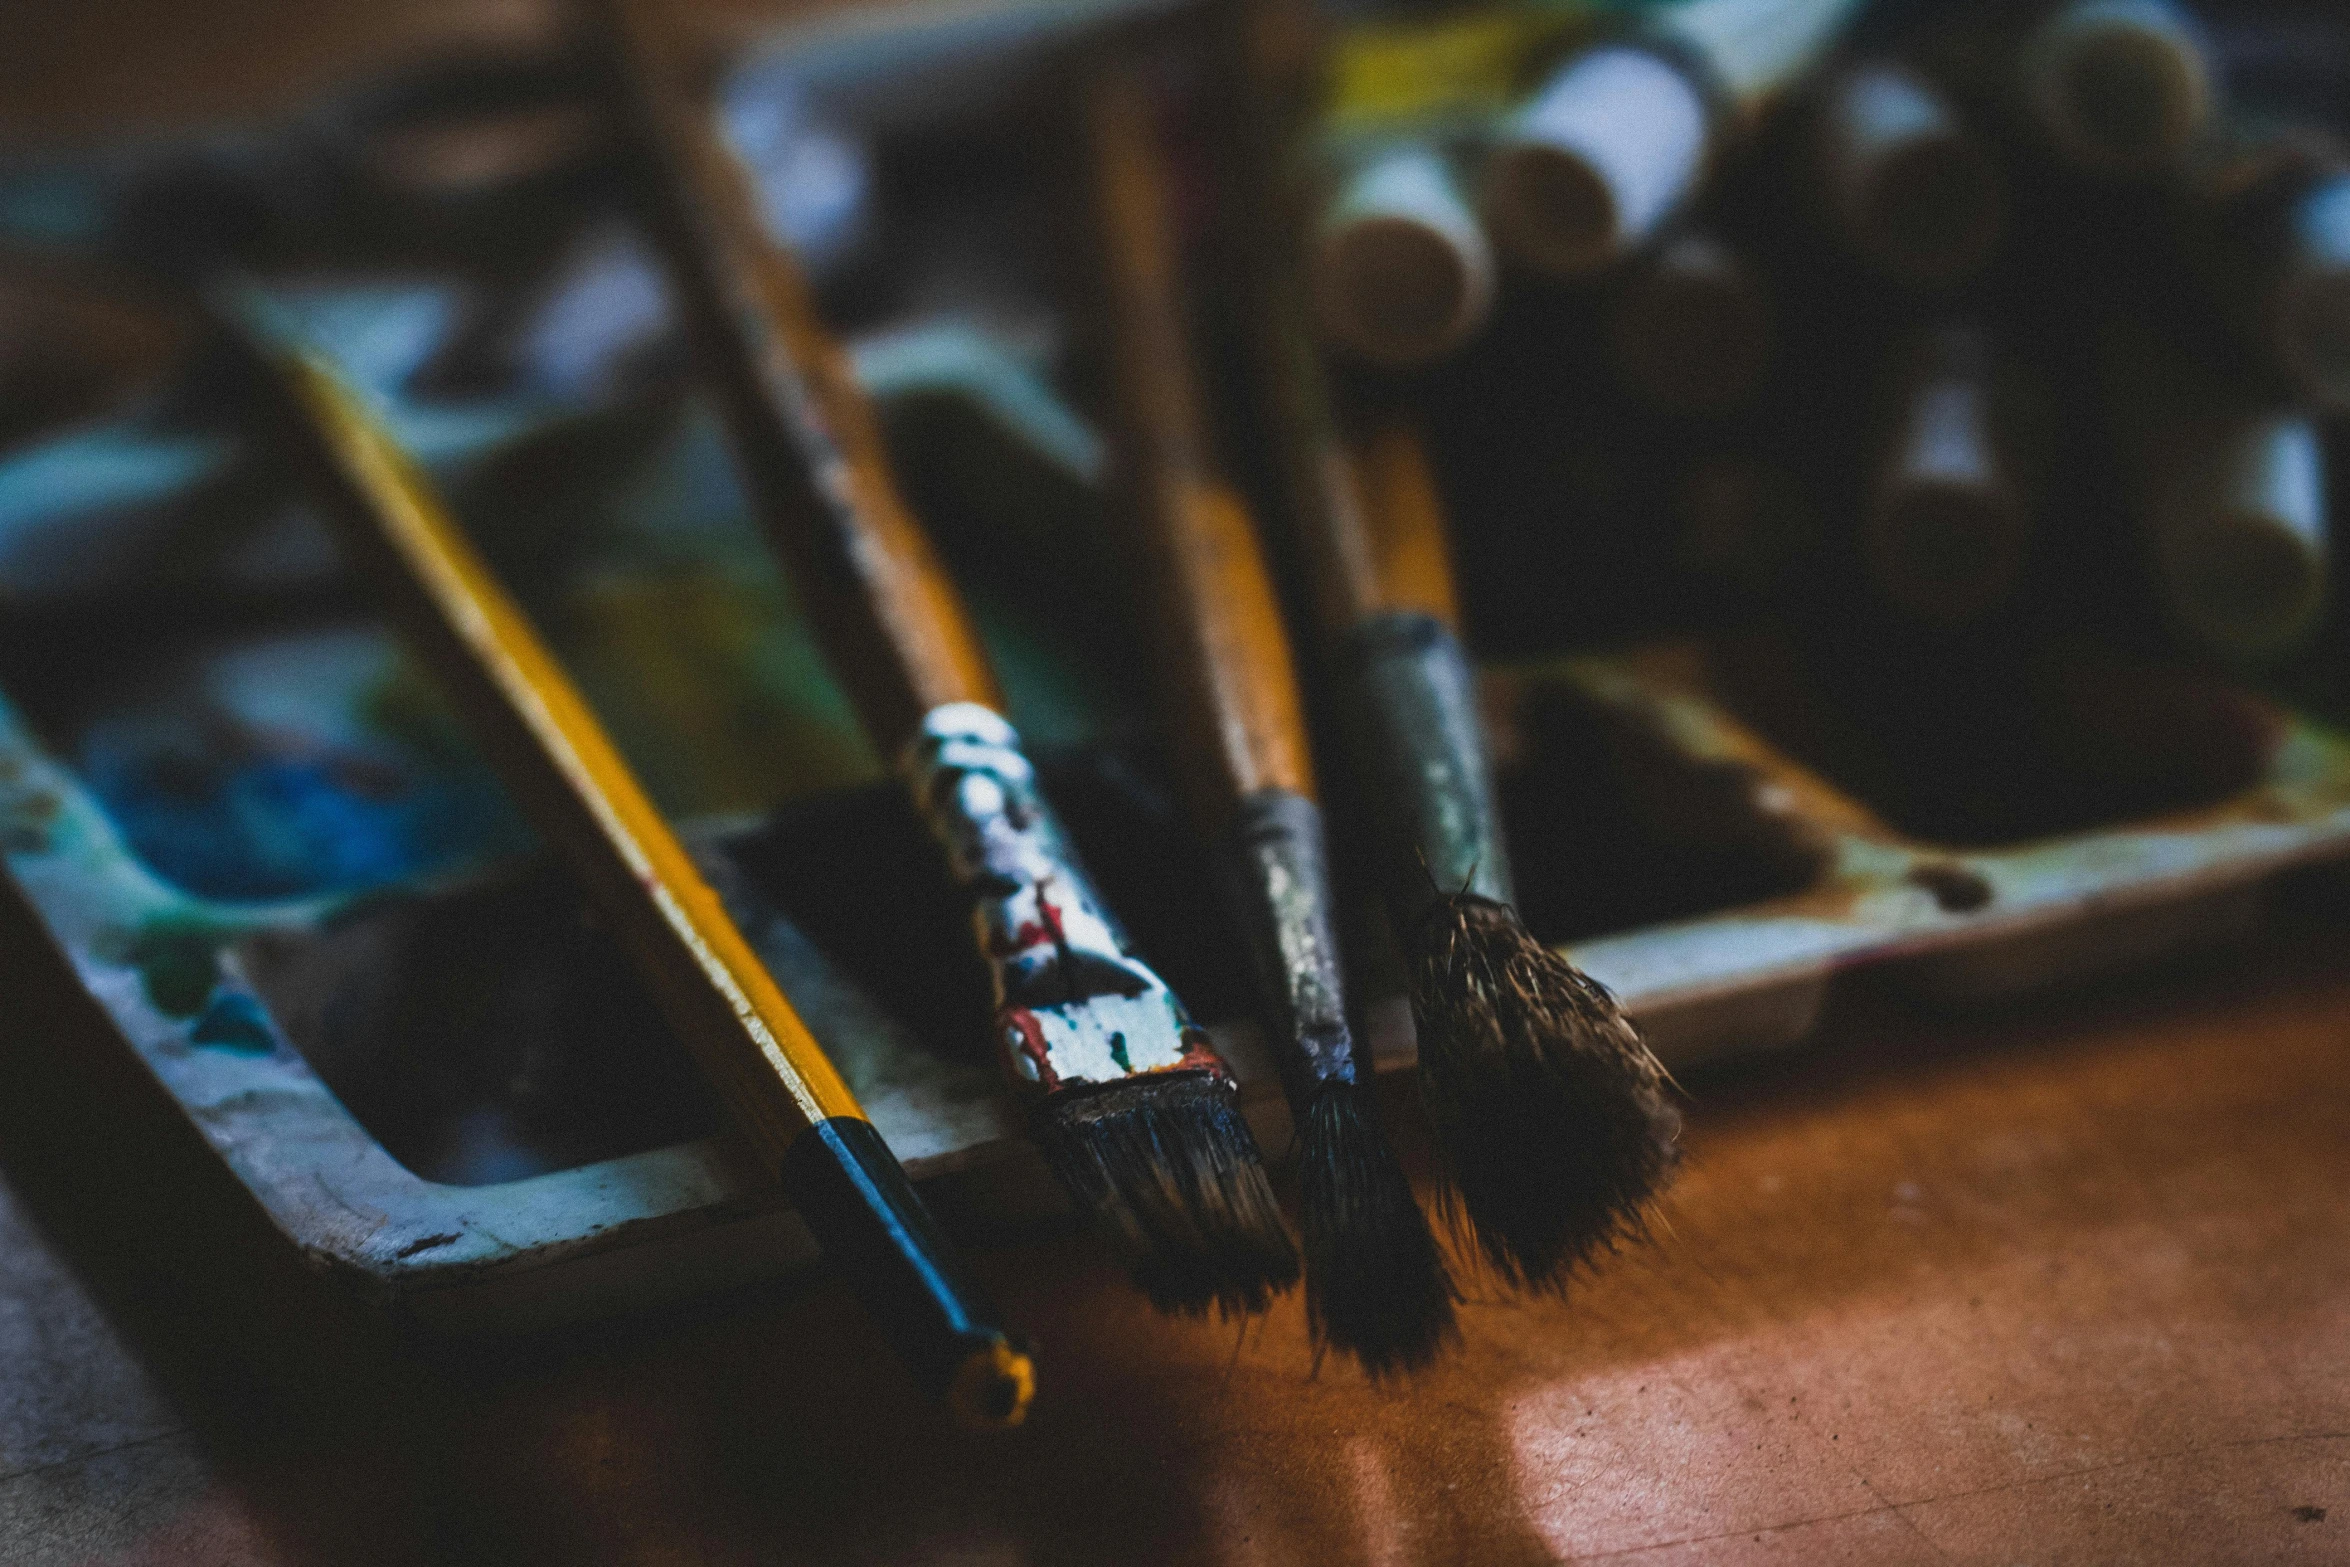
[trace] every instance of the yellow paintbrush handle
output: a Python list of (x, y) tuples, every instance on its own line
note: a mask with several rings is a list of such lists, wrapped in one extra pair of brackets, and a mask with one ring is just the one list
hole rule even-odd
[(437, 671), (471, 711), (476, 735), (496, 746), (499, 767), (575, 871), (594, 883), (599, 907), (619, 921), (622, 940), (660, 981), (671, 1016), (699, 1037), (697, 1050), (760, 1158), (774, 1166), (799, 1132), (831, 1116), (864, 1114), (853, 1095), (733, 924), (568, 678), (467, 539), (461, 536), (404, 453), (393, 446), (335, 373), (305, 355), (280, 360), (287, 382), (340, 471), (369, 498), (374, 541), (395, 556), (402, 593), (426, 600), (428, 616), (410, 616), (425, 639)]
[(773, 1172), (824, 1249), (926, 1388), (975, 1426), (1018, 1424), (1033, 1393), (1033, 1367), (956, 1264), (943, 1236), (848, 1088), (632, 774), (582, 697), (408, 458), (336, 372), (298, 347), (270, 338), (248, 313), (237, 318), (242, 342), (264, 361), (263, 385), (297, 462), (308, 470), (361, 560), (391, 594), (413, 640), (439, 674), (491, 760), (621, 940), (755, 1155)]

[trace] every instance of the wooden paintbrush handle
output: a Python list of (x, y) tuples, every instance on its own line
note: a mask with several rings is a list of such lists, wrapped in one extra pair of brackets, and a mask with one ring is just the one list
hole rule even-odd
[(665, 57), (659, 0), (594, 0), (615, 101), (626, 122), (639, 201), (680, 295), (699, 363), (713, 383), (756, 508), (793, 572), (797, 592), (877, 748), (894, 760), (929, 711), (956, 701), (1003, 706), (982, 644), (942, 563), (896, 488), (874, 410), (821, 319), (797, 262), (760, 225), (742, 167), (721, 142), (705, 108), (682, 100)]
[(1237, 492), (1215, 474), (1192, 375), (1162, 171), (1142, 85), (1131, 72), (1112, 67), (1092, 86), (1087, 105), (1114, 384), (1131, 502), (1136, 507), (1142, 569), (1176, 732), (1202, 825), (1218, 831), (1241, 799), (1270, 788), (1310, 797), (1314, 784), (1291, 652), (1255, 526)]
[(1033, 1389), (1033, 1370), (963, 1271), (887, 1145), (640, 785), (578, 691), (405, 455), (330, 368), (298, 351), (240, 338), (254, 362), (269, 426), (377, 582), (506, 783), (620, 940), (756, 1158), (776, 1177), (821, 1245), (928, 1391), (976, 1426), (1018, 1424)]
[(1459, 612), (1447, 524), (1437, 480), (1423, 440), (1409, 418), (1394, 414), (1371, 421), (1350, 443), (1372, 598), (1359, 611), (1418, 612), (1457, 630)]
[(1512, 882), (1477, 701), (1474, 668), (1457, 637), (1458, 605), (1442, 502), (1424, 444), (1407, 418), (1389, 415), (1370, 424), (1351, 444), (1364, 558), (1373, 595), (1342, 633), (1334, 675), (1381, 846), (1382, 878), (1392, 907), (1406, 930), (1435, 894), (1468, 891), (1508, 903)]
[(1196, 824), (1216, 853), (1226, 904), (1244, 934), (1293, 1108), (1302, 1110), (1321, 1086), (1357, 1076), (1330, 908), (1323, 833), (1291, 651), (1255, 526), (1235, 489), (1215, 476), (1189, 363), (1165, 183), (1142, 84), (1114, 65), (1094, 84), (1087, 103), (1115, 388), (1149, 605), (1183, 786)]

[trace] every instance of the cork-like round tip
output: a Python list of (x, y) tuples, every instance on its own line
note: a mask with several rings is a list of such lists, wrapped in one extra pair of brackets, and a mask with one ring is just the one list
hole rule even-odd
[(2350, 411), (2350, 174), (2335, 174), (2302, 196), (2293, 211), (2289, 260), (2274, 297), (2276, 343), (2279, 357), (2306, 394), (2334, 413)]
[(1613, 191), (1603, 172), (1578, 150), (1535, 144), (1497, 148), (1488, 167), (1485, 201), (1488, 217), (1503, 248), (1523, 265), (1560, 277), (1582, 276), (1603, 269), (1627, 248)]
[(2232, 508), (2213, 513), (2172, 541), (2170, 571), (2179, 612), (2197, 634), (2223, 655), (2247, 661), (2265, 660), (2290, 650), (2313, 628), (2323, 603), (2324, 560), (2297, 531), (2265, 510)]
[(2079, 0), (2044, 23), (2027, 52), (2027, 94), (2041, 127), (2060, 156), (2084, 169), (2111, 174), (2149, 173), (2176, 161), (2212, 109), (2214, 92), (2208, 63), (2186, 20), (2161, 0)]
[(1637, 267), (1613, 302), (1608, 323), (1613, 346), (1627, 380), (1651, 402), (1672, 413), (1723, 413), (1746, 402), (1759, 386), (1768, 362), (1773, 334), (1771, 305), (1756, 280), (1733, 256), (1702, 236), (1685, 236)]
[(1982, 144), (1961, 134), (1920, 138), (1888, 153), (1859, 193), (1855, 218), (1856, 236), (1863, 251), (1884, 270), (1904, 280), (1927, 285), (1950, 283), (1971, 274), (1992, 256), (2004, 226), (2004, 188), (1995, 162)]
[(1323, 334), (1336, 344), (1378, 364), (1401, 368), (1434, 360), (1462, 344), (1483, 321), (1493, 294), (1492, 265), (1481, 244), (1463, 244), (1460, 235), (1403, 213), (1369, 215), (1328, 232), (1314, 255), (1313, 293)]
[(1327, 341), (1377, 364), (1399, 368), (1431, 361), (1461, 345), (1483, 324), (1493, 299), (1496, 271), (1489, 245), (1443, 151), (1431, 145), (1403, 144), (1388, 149), (1353, 171), (1332, 190), (1309, 255), (1309, 287), (1318, 329)]
[(1035, 1392), (1035, 1374), (1032, 1358), (998, 1337), (965, 1358), (949, 1386), (947, 1404), (959, 1422), (972, 1429), (1003, 1430), (1022, 1424)]

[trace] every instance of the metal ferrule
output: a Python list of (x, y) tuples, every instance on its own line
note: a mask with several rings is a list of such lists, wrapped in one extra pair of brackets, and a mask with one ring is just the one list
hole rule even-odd
[(1370, 617), (1351, 632), (1340, 667), (1353, 748), (1378, 829), (1382, 883), (1399, 923), (1411, 929), (1437, 895), (1470, 891), (1504, 903), (1513, 901), (1507, 855), (1470, 663), (1454, 634), (1431, 615), (1390, 610)]
[(918, 807), (973, 902), (975, 933), (994, 978), (997, 1046), (1012, 1079), (1047, 1091), (1171, 1070), (1205, 1070), (1229, 1078), (1229, 1070), (1164, 982), (1128, 951), (1040, 792), (1015, 730), (1000, 715), (976, 703), (945, 704), (927, 714), (902, 759), (902, 770)]
[(1260, 997), (1292, 1104), (1300, 1106), (1325, 1082), (1352, 1082), (1356, 1075), (1354, 1047), (1345, 1014), (1338, 946), (1333, 931), (1321, 813), (1312, 800), (1284, 790), (1266, 790), (1243, 799), (1219, 847), (1226, 905), (1245, 934)]

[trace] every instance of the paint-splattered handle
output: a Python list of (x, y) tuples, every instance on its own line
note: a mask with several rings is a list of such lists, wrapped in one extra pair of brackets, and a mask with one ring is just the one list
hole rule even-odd
[(1512, 900), (1511, 882), (1490, 761), (1477, 708), (1473, 670), (1456, 636), (1434, 616), (1417, 611), (1390, 611), (1368, 616), (1348, 635), (1338, 669), (1356, 768), (1376, 819), (1383, 884), (1400, 925), (1410, 930), (1435, 896), (1468, 890), (1504, 903)]

